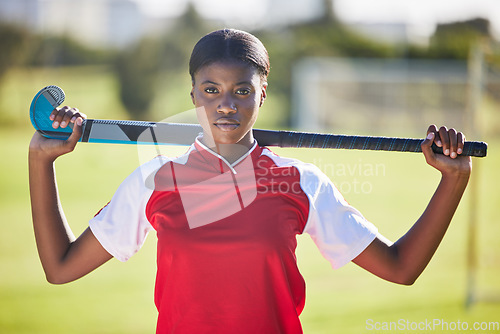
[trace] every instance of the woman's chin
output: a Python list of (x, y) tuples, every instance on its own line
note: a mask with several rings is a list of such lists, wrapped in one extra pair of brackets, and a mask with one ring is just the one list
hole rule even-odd
[(253, 146), (253, 137), (249, 137), (248, 134), (242, 134), (235, 131), (224, 131), (218, 130), (220, 131), (213, 131), (211, 136), (209, 136), (205, 133), (203, 134), (203, 138), (202, 142), (209, 147), (213, 147), (222, 145), (226, 146), (231, 145), (236, 145), (240, 146), (241, 145), (249, 147)]

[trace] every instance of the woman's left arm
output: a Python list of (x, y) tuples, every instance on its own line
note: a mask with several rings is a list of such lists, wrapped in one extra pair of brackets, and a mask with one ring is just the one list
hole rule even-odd
[[(465, 138), (461, 132), (443, 127), (438, 130), (435, 125), (431, 125), (427, 131), (428, 135), (426, 139), (422, 144), (422, 150), (427, 163), (441, 172), (441, 180), (433, 196), (424, 212), (408, 232), (392, 245), (381, 238), (376, 238), (353, 262), (372, 273), (386, 280), (401, 284), (410, 285), (414, 283), (430, 261), (441, 241), (449, 225), (467, 185), (471, 171), (471, 157), (460, 156)], [(444, 155), (434, 153), (431, 148), (433, 142), (443, 148)]]

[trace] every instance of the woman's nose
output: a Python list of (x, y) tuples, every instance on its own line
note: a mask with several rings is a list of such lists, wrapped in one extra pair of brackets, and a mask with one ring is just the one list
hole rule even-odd
[(217, 107), (217, 112), (222, 113), (233, 113), (237, 112), (237, 108), (236, 104), (234, 100), (231, 96), (226, 96), (222, 97), (220, 102)]

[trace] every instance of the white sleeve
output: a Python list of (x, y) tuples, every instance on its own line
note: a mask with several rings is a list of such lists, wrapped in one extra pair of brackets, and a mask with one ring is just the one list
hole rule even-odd
[(161, 159), (154, 159), (149, 162), (139, 167), (122, 182), (113, 196), (110, 202), (89, 222), (89, 227), (102, 246), (114, 257), (121, 261), (126, 261), (140, 249), (144, 243), (147, 235), (153, 228), (147, 219), (145, 212), (146, 205), (150, 197), (154, 190), (154, 186), (147, 181), (153, 178), (149, 176), (154, 173), (160, 166)]
[(309, 199), (309, 216), (304, 231), (310, 235), (322, 254), (331, 264), (334, 269), (340, 268), (351, 261), (361, 253), (375, 238), (378, 232), (377, 228), (363, 217), (360, 212), (348, 204), (329, 178), (320, 171), (317, 167), (307, 164), (301, 174), (301, 187), (306, 193)]

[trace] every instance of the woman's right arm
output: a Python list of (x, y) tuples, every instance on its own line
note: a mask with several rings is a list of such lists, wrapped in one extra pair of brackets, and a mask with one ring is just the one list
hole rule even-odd
[(82, 133), (81, 124), (85, 115), (80, 113), (74, 108), (65, 107), (55, 110), (51, 115), (51, 119), (55, 128), (68, 126), (70, 122), (74, 124), (73, 132), (67, 141), (43, 138), (39, 133), (35, 133), (30, 143), (29, 152), (29, 181), (34, 232), (39, 256), (47, 279), (50, 283), (59, 284), (70, 282), (87, 274), (113, 257), (106, 251), (88, 228), (77, 238), (75, 238), (67, 222), (59, 200), (54, 165), (55, 160), (60, 156), (73, 151)]

